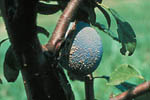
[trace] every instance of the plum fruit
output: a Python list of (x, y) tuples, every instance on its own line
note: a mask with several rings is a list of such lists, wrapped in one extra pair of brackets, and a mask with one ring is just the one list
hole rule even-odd
[(68, 36), (69, 38), (66, 42), (64, 46), (61, 51), (60, 64), (60, 65), (66, 69), (70, 72), (78, 76), (84, 76), (88, 74), (90, 74), (94, 71), (95, 71), (97, 67), (98, 67), (102, 57), (103, 51), (103, 49), (101, 39), (99, 35), (96, 31), (96, 30), (91, 27), (90, 26), (88, 23), (82, 22), (81, 21), (77, 23), (75, 32), (70, 35), (72, 35), (70, 38), (68, 34), (67, 38)]

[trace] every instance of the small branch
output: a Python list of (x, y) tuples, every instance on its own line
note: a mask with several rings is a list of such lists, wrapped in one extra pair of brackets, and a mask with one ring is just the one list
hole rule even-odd
[(121, 94), (115, 97), (110, 98), (110, 100), (131, 100), (136, 97), (140, 96), (148, 92), (150, 92), (150, 81), (146, 82), (144, 82), (144, 83), (139, 85), (136, 87), (132, 89), (127, 90), (129, 91), (124, 92)]
[(86, 76), (85, 79), (85, 94), (86, 92), (85, 96), (86, 94), (86, 100), (95, 100), (94, 91), (94, 80), (92, 74), (90, 74)]
[(59, 51), (60, 48), (65, 39), (65, 34), (70, 23), (77, 10), (79, 7), (79, 6), (83, 0), (71, 0), (68, 4), (63, 13), (60, 17), (55, 29), (52, 35), (52, 36), (49, 41), (46, 45), (46, 46), (50, 52), (53, 52), (54, 54), (58, 51)]

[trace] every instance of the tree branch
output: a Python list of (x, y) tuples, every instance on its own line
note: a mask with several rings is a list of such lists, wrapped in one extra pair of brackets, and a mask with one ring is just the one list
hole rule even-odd
[[(62, 85), (61, 82), (62, 81), (67, 84), (68, 84), (67, 79), (66, 81), (65, 75), (61, 74), (61, 75), (58, 75), (60, 71), (58, 70), (57, 69), (57, 62), (56, 62), (54, 57), (47, 53), (47, 51), (42, 51), (41, 45), (37, 36), (36, 29), (36, 16), (37, 18), (36, 8), (38, 0), (29, 0), (31, 1), (25, 0), (0, 0), (1, 2), (2, 15), (4, 19), (9, 38), (13, 49), (16, 55), (18, 62), (21, 66), (20, 70), (21, 70), (25, 86), (28, 98), (28, 100), (59, 100), (61, 97), (61, 100), (72, 100), (70, 99), (66, 99), (71, 95), (67, 95), (65, 91), (66, 87), (65, 89)], [(70, 94), (73, 95), (72, 91), (69, 85), (68, 85), (70, 92), (71, 90)], [(61, 73), (63, 73), (62, 70)], [(74, 99), (75, 98), (71, 99), (74, 100)]]
[(65, 39), (65, 34), (70, 23), (73, 17), (78, 9), (80, 4), (81, 4), (83, 0), (71, 0), (68, 4), (64, 11), (63, 12), (63, 13), (60, 17), (55, 29), (52, 35), (52, 36), (49, 41), (46, 45), (46, 46), (51, 53), (52, 51), (54, 55), (57, 51), (59, 51), (60, 48)]
[(139, 85), (136, 87), (132, 89), (127, 90), (129, 91), (124, 92), (121, 94), (115, 97), (110, 98), (110, 100), (131, 100), (136, 97), (140, 96), (146, 93), (150, 92), (150, 81), (146, 82), (144, 82), (144, 83)]

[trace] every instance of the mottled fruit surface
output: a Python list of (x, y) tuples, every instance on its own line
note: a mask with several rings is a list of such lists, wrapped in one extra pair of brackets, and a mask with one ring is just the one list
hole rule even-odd
[(68, 70), (68, 71), (78, 75), (81, 76), (86, 75), (91, 73), (98, 67), (102, 57), (103, 52), (102, 43), (99, 34), (94, 30), (96, 29), (91, 28), (89, 24), (82, 22), (78, 22), (77, 27), (76, 25), (76, 30), (73, 34), (72, 38), (68, 39), (66, 43), (65, 44), (64, 48), (62, 49), (60, 62), (61, 66)]

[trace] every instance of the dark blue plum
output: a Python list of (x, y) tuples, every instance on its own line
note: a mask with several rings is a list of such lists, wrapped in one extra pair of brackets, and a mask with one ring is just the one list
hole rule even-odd
[(102, 43), (99, 34), (94, 30), (96, 29), (91, 28), (90, 25), (84, 22), (78, 22), (77, 27), (76, 25), (76, 30), (73, 34), (72, 38), (70, 38), (71, 40), (67, 39), (70, 40), (66, 42), (64, 48), (62, 49), (60, 61), (60, 65), (66, 69), (70, 72), (71, 72), (79, 76), (81, 76), (89, 74), (93, 72), (98, 67), (102, 57), (103, 51)]

